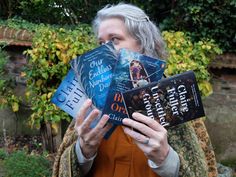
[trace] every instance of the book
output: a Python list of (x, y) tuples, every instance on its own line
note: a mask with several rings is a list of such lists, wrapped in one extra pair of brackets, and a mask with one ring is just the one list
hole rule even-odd
[[(76, 117), (81, 107), (86, 99), (90, 98), (93, 104), (91, 108), (88, 110), (87, 115), (95, 108), (102, 110), (103, 106), (104, 106), (107, 94), (110, 84), (114, 67), (117, 60), (117, 56), (113, 44), (110, 42), (100, 46), (76, 58), (71, 61), (71, 68), (57, 89), (50, 101), (74, 118)], [(96, 119), (91, 125), (91, 128), (95, 126), (100, 119)]]
[(195, 76), (193, 71), (189, 71), (155, 82), (149, 84), (145, 86), (128, 91), (122, 93), (122, 99), (123, 97), (125, 107), (129, 118), (132, 118), (132, 114), (135, 112), (141, 113), (157, 121), (163, 126), (167, 128), (178, 125), (191, 120), (205, 116), (201, 98), (199, 90)]
[(78, 73), (79, 81), (84, 90), (84, 91), (88, 98), (92, 100), (94, 106), (98, 109), (102, 111), (102, 110), (104, 106), (109, 88), (111, 83), (113, 70), (117, 62), (117, 53), (113, 46), (112, 42), (109, 42), (78, 57), (74, 60), (72, 62), (72, 66), (77, 73)]
[(122, 119), (127, 117), (127, 113), (124, 105), (121, 93), (128, 90), (145, 85), (152, 82), (160, 80), (163, 76), (164, 70), (166, 65), (165, 61), (160, 59), (151, 57), (135, 52), (125, 49), (121, 49), (119, 53), (118, 60), (115, 67), (113, 74), (112, 79), (104, 108), (102, 114), (109, 114), (109, 122), (113, 123), (114, 125), (118, 125), (122, 124)]

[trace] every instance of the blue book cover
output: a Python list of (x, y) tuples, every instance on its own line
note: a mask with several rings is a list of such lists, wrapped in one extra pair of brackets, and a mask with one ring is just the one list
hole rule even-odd
[[(113, 44), (110, 42), (108, 43), (103, 45), (75, 59), (74, 63), (77, 63), (77, 66), (73, 68), (78, 72), (79, 78), (79, 80), (86, 94), (92, 101), (94, 105), (97, 109), (102, 110), (105, 104), (108, 91), (111, 83), (113, 70), (117, 62), (117, 53), (114, 48)], [(72, 64), (73, 66), (76, 64)]]
[(51, 100), (51, 102), (58, 106), (60, 108), (74, 118), (75, 118), (81, 106), (87, 98), (82, 86), (81, 86), (77, 76), (73, 69), (70, 69), (69, 71), (57, 89), (53, 96)]
[[(87, 115), (96, 107), (97, 109), (102, 110), (104, 106), (111, 81), (112, 77), (113, 69), (115, 65), (117, 60), (117, 56), (114, 48), (111, 42), (100, 46), (78, 57), (71, 61), (71, 68), (66, 76), (61, 83), (52, 97), (51, 101), (74, 118), (76, 117), (81, 107), (87, 98), (91, 98), (93, 105), (88, 112)], [(91, 127), (94, 127), (99, 119), (99, 118), (92, 123)]]
[(124, 105), (121, 93), (135, 88), (140, 87), (152, 82), (160, 80), (162, 78), (166, 64), (167, 63), (163, 60), (146, 56), (139, 53), (130, 51), (126, 49), (121, 49), (119, 55), (117, 63), (114, 70), (105, 106), (103, 110), (102, 114), (108, 114), (110, 118), (109, 121), (116, 125), (122, 125), (122, 119), (128, 117), (127, 112)]

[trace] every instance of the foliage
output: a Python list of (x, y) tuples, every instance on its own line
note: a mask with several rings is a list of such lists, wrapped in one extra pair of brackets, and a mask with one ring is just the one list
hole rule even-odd
[(51, 167), (50, 169), (51, 164), (50, 163), (45, 157), (37, 155), (29, 155), (27, 154), (23, 151), (16, 151), (4, 158), (4, 167), (6, 171), (6, 176), (11, 177), (20, 177), (25, 176), (29, 177), (42, 176), (46, 177), (47, 176), (51, 176)]
[(220, 54), (222, 52), (218, 46), (217, 46), (213, 40), (205, 40), (192, 43), (189, 37), (183, 32), (172, 32), (165, 31), (162, 33), (167, 45), (167, 49), (169, 53), (169, 57), (167, 63), (167, 69), (164, 73), (168, 75), (172, 75), (180, 73), (185, 71), (192, 70), (195, 72), (197, 81), (198, 81), (200, 91), (203, 96), (207, 96), (212, 93), (212, 89), (211, 85), (209, 81), (210, 79), (210, 75), (207, 68), (211, 60), (216, 54)]
[[(96, 1), (92, 0), (69, 0), (71, 1), (65, 0), (22, 0), (21, 1), (15, 0), (11, 0), (10, 3), (6, 0), (2, 0), (2, 7), (1, 11), (0, 16), (7, 18), (12, 18), (16, 16), (27, 20), (33, 22), (38, 23), (61, 24), (68, 24), (72, 25), (80, 23), (90, 23), (94, 17), (98, 9), (100, 9), (108, 4), (116, 4), (120, 2), (119, 0), (100, 0)], [(130, 0), (125, 2), (134, 4), (144, 9), (151, 17), (153, 19), (160, 21), (166, 16), (166, 12), (170, 9), (172, 4), (173, 4), (171, 0), (167, 1), (163, 0), (159, 0), (158, 2), (154, 0), (145, 1), (141, 0)]]
[(45, 26), (44, 24), (37, 25), (34, 23), (32, 23), (23, 19), (17, 18), (9, 18), (11, 19), (3, 20), (0, 19), (0, 26), (6, 26), (10, 28), (16, 29), (17, 30), (22, 29), (20, 30), (25, 29), (30, 32), (34, 32), (37, 31), (38, 28)]
[(91, 35), (91, 28), (86, 25), (80, 25), (77, 29), (71, 30), (67, 30), (63, 28), (55, 28), (45, 27), (38, 30), (34, 37), (33, 42), (33, 46), (31, 50), (25, 51), (30, 57), (28, 69), (26, 70), (27, 84), (27, 91), (26, 95), (30, 100), (33, 113), (31, 116), (30, 122), (31, 126), (35, 125), (38, 129), (42, 121), (55, 123), (60, 121), (61, 119), (65, 119), (70, 120), (68, 115), (59, 109), (53, 104), (50, 101), (53, 94), (61, 82), (62, 78), (66, 75), (70, 66), (69, 61), (79, 55), (95, 47), (95, 41), (93, 35)]
[(232, 159), (222, 160), (221, 159), (221, 164), (225, 165), (225, 166), (233, 168), (235, 171), (236, 169), (236, 159), (234, 158), (230, 158)]
[[(236, 26), (236, 0), (205, 0), (193, 1), (183, 0), (179, 1), (173, 0), (158, 0), (160, 1), (150, 0), (146, 1), (142, 0), (128, 0), (124, 2), (135, 4), (145, 10), (152, 20), (159, 24), (162, 30), (169, 30), (190, 32), (192, 39), (196, 42), (205, 38), (214, 39), (224, 51), (235, 51), (236, 41), (236, 36), (235, 32)], [(22, 1), (14, 0), (9, 1), (7, 0), (2, 0), (0, 3), (0, 17), (7, 18), (19, 17), (26, 20), (36, 23), (61, 24), (76, 25), (82, 23), (91, 23), (98, 9), (100, 9), (107, 4), (117, 4), (120, 0), (99, 0), (95, 2), (94, 0), (38, 0), (20, 0)]]
[(15, 82), (15, 81), (11, 74), (9, 73), (7, 73), (6, 68), (8, 57), (7, 53), (0, 47), (0, 96), (0, 108), (4, 108), (4, 107), (8, 106), (12, 108), (13, 112), (17, 112), (19, 109), (19, 105), (21, 98), (16, 96), (14, 92)]
[(2, 148), (0, 148), (0, 160), (4, 160), (7, 156), (7, 155), (6, 151)]
[[(29, 27), (34, 33), (33, 45), (31, 49), (26, 51), (25, 54), (29, 55), (29, 61), (27, 69), (21, 75), (25, 76), (27, 81), (27, 89), (26, 94), (32, 110), (32, 114), (29, 122), (32, 127), (40, 128), (41, 122), (50, 122), (54, 125), (62, 119), (70, 120), (70, 116), (50, 102), (52, 96), (64, 77), (67, 73), (70, 66), (69, 61), (79, 55), (97, 46), (93, 35), (90, 26), (81, 24), (76, 28), (72, 29), (66, 28), (52, 27), (48, 25), (36, 25), (34, 26), (30, 23), (26, 23), (25, 26), (18, 21), (14, 25), (14, 20), (7, 23), (12, 27), (19, 28), (25, 28)], [(221, 53), (221, 51), (212, 40), (204, 40), (196, 42), (191, 42), (191, 39), (184, 32), (170, 32), (164, 31), (163, 35), (166, 41), (169, 53), (168, 66), (166, 72), (167, 75), (173, 75), (188, 70), (194, 70), (197, 75), (197, 77), (202, 95), (206, 96), (210, 94), (211, 90), (211, 86), (209, 83), (210, 76), (207, 70), (207, 66), (215, 54)], [(11, 92), (5, 97), (9, 100), (2, 99), (1, 106), (4, 102), (11, 106), (15, 112), (19, 109), (20, 99)], [(5, 88), (13, 88), (13, 86), (7, 85), (5, 81), (0, 81), (0, 88), (4, 88), (5, 90), (11, 90)], [(5, 55), (4, 57), (0, 57), (0, 61), (6, 61)], [(4, 63), (0, 65), (3, 67)], [(2, 72), (6, 70), (0, 70)]]
[(236, 0), (225, 0), (221, 1), (217, 0), (204, 0), (194, 1), (182, 0), (180, 1), (176, 1), (175, 5), (172, 9), (170, 15), (166, 17), (162, 24), (162, 29), (169, 30), (182, 31), (186, 31), (190, 32), (191, 36), (194, 41), (198, 41), (203, 38), (214, 39), (220, 47), (226, 51), (232, 51), (236, 52), (236, 35), (235, 31), (236, 27)]

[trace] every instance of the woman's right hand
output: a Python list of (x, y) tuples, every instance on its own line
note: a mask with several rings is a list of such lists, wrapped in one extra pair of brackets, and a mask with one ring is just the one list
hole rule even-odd
[(93, 157), (96, 153), (99, 146), (105, 134), (111, 127), (111, 125), (107, 124), (109, 117), (108, 115), (103, 115), (102, 117), (94, 128), (91, 128), (91, 124), (99, 115), (99, 110), (95, 109), (86, 117), (87, 112), (91, 105), (92, 105), (92, 100), (88, 99), (81, 108), (79, 113), (76, 119), (75, 128), (78, 134), (79, 139), (82, 152), (85, 158), (89, 158)]

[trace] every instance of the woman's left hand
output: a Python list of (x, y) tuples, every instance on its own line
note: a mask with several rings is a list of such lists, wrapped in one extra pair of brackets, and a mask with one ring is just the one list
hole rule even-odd
[(168, 154), (169, 150), (169, 145), (167, 139), (167, 130), (155, 120), (148, 117), (142, 114), (136, 112), (132, 115), (134, 119), (135, 120), (127, 118), (123, 119), (123, 124), (127, 126), (128, 127), (124, 127), (124, 132), (133, 138), (138, 147), (142, 150), (147, 157), (149, 159), (156, 163), (158, 165), (159, 165), (164, 161)]

